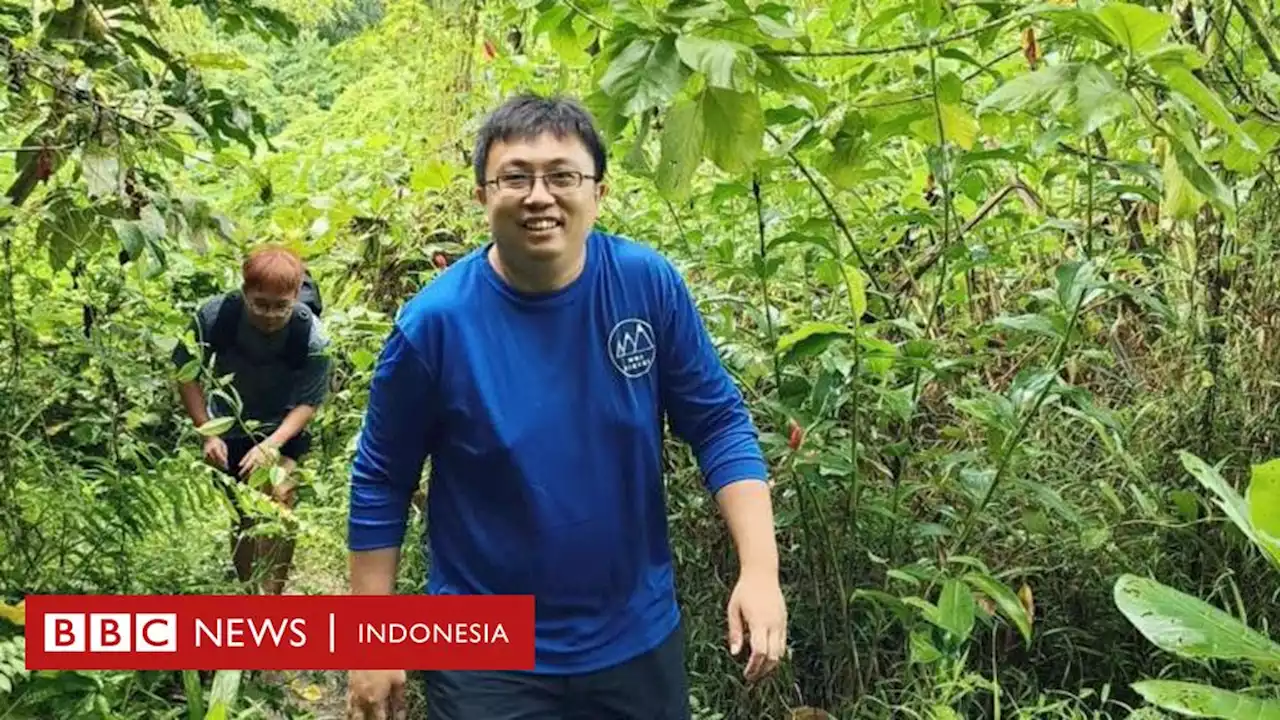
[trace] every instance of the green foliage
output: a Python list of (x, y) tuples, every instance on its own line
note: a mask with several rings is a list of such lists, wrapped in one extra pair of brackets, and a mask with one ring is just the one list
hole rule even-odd
[[(671, 530), (688, 630), (692, 704), (697, 718), (941, 717), (1143, 717), (1218, 707), (1264, 714), (1275, 696), (1265, 668), (1230, 661), (1273, 652), (1278, 486), (1271, 463), (1247, 464), (1275, 454), (1274, 275), (1280, 94), (1271, 20), (1257, 4), (834, 2), (810, 5), (722, 0), (450, 3), (279, 0), (225, 3), (112, 2), (100, 25), (83, 2), (0, 7), (6, 88), (0, 91), (0, 145), (15, 161), (0, 168), (10, 201), (0, 209), (0, 507), (0, 599), (12, 604), (29, 592), (227, 592), (227, 487), (201, 462), (200, 443), (227, 423), (191, 428), (172, 393), (179, 377), (235, 397), (224, 379), (167, 360), (200, 301), (233, 285), (244, 248), (270, 238), (299, 249), (322, 287), (335, 367), (330, 399), (312, 425), (318, 444), (303, 470), (297, 586), (308, 592), (343, 592), (345, 480), (376, 356), (399, 306), (437, 273), (436, 254), (455, 258), (484, 240), (487, 227), (472, 197), (473, 135), (486, 110), (515, 90), (574, 93), (595, 113), (610, 143), (610, 192), (600, 224), (660, 248), (685, 272), (724, 360), (748, 400), (771, 466), (792, 649), (777, 677), (750, 689), (724, 648), (723, 605), (736, 572), (731, 542), (685, 448), (668, 447)], [(299, 715), (300, 695), (247, 674), (9, 673), (0, 659), (16, 715), (110, 717)], [(1221, 469), (1175, 451), (1196, 448), (1253, 470), (1248, 493), (1233, 492)], [(429, 560), (410, 539), (398, 589), (417, 592)], [(278, 526), (272, 505), (243, 486), (231, 494)], [(1205, 532), (1207, 515), (1220, 509), (1240, 532)], [(1171, 456), (1212, 492), (1172, 481)]]
[[(1241, 620), (1201, 600), (1150, 579), (1127, 574), (1119, 578), (1114, 589), (1116, 605), (1149, 641), (1164, 651), (1185, 657), (1236, 661), (1255, 665), (1273, 680), (1280, 680), (1280, 644), (1244, 624)], [(1149, 703), (1190, 716), (1224, 718), (1280, 718), (1280, 684), (1272, 683), (1266, 692), (1272, 697), (1254, 697), (1195, 682), (1148, 680), (1134, 682), (1133, 686)], [(1247, 499), (1240, 496), (1215, 469), (1190, 453), (1181, 453), (1182, 462), (1204, 487), (1219, 497), (1216, 502), (1243, 533), (1280, 569), (1280, 556), (1270, 532), (1257, 528), (1252, 518), (1274, 518), (1273, 500), (1277, 463), (1273, 460), (1254, 466)], [(1261, 506), (1252, 506), (1255, 498)]]

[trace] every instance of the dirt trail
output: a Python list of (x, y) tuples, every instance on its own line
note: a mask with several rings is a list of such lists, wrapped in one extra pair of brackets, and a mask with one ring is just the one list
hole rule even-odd
[[(285, 694), (288, 708), (284, 713), (272, 713), (271, 720), (345, 720), (347, 673), (342, 671), (300, 671), (267, 675), (264, 679), (280, 686)], [(295, 566), (285, 591), (285, 595), (346, 594), (345, 578), (320, 556), (321, 552), (304, 537), (299, 543), (295, 553)]]

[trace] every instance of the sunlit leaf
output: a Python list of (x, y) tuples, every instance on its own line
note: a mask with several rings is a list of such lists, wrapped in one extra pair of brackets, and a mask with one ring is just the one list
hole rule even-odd
[(676, 36), (667, 34), (655, 41), (642, 37), (635, 38), (612, 62), (599, 81), (600, 87), (619, 103), (623, 114), (632, 116), (654, 107), (661, 107), (675, 96), (686, 80), (690, 71), (681, 61), (676, 48)]
[(1223, 153), (1222, 160), (1224, 166), (1230, 171), (1247, 174), (1255, 172), (1259, 169), (1266, 154), (1270, 153), (1280, 139), (1280, 124), (1273, 123), (1251, 116), (1241, 124), (1242, 131), (1250, 137), (1256, 150), (1250, 150), (1245, 143), (1233, 137)]
[(1280, 568), (1280, 459), (1275, 459), (1253, 466), (1250, 484), (1246, 492), (1246, 499), (1250, 519), (1260, 544)]
[(1161, 649), (1184, 657), (1241, 660), (1280, 669), (1280, 646), (1227, 613), (1199, 599), (1153, 580), (1125, 573), (1115, 584), (1113, 594), (1115, 605), (1148, 640)]
[(25, 601), (21, 601), (15, 606), (11, 606), (4, 603), (0, 603), (0, 619), (6, 620), (14, 625), (21, 626), (25, 626)]
[(723, 89), (741, 91), (749, 90), (744, 80), (754, 72), (754, 55), (750, 48), (735, 42), (719, 39), (713, 39), (692, 35), (681, 35), (676, 42), (676, 47), (682, 61), (692, 69), (705, 74), (709, 86)]
[(847, 327), (827, 322), (810, 322), (779, 338), (776, 347), (777, 352), (793, 358), (812, 356), (821, 353), (832, 342), (838, 339), (854, 337), (854, 332)]
[(761, 149), (765, 130), (763, 112), (759, 99), (754, 92), (739, 92), (709, 87), (702, 92), (701, 101), (702, 122), (704, 130), (703, 148), (708, 158), (724, 171), (734, 173), (745, 171), (753, 165)]
[(1165, 80), (1173, 90), (1190, 100), (1205, 117), (1224, 132), (1244, 150), (1250, 152), (1258, 152), (1258, 146), (1236, 121), (1218, 94), (1211, 90), (1192, 74), (1191, 69), (1180, 59), (1165, 57), (1158, 60), (1153, 60), (1150, 64)]
[(980, 129), (979, 123), (964, 106), (957, 104), (941, 103), (937, 112), (913, 122), (910, 129), (926, 142), (938, 143), (938, 119), (941, 118), (942, 130), (946, 137), (947, 142), (952, 143), (966, 150), (972, 149)]
[(1122, 2), (1110, 2), (1094, 12), (1112, 33), (1120, 45), (1136, 55), (1144, 53), (1156, 47), (1173, 25), (1173, 18), (1169, 15), (1138, 5)]
[(122, 177), (118, 154), (109, 148), (94, 146), (86, 150), (82, 157), (81, 166), (89, 197), (97, 198), (118, 193), (121, 189)]
[(1280, 720), (1280, 700), (1253, 697), (1203, 684), (1172, 680), (1147, 680), (1132, 683), (1131, 687), (1147, 701), (1164, 709), (1193, 717), (1210, 718), (1220, 718), (1224, 720)]
[(235, 423), (235, 417), (226, 416), (211, 419), (195, 429), (200, 434), (207, 437), (220, 436), (232, 427)]
[(698, 102), (685, 99), (678, 102), (667, 112), (660, 142), (660, 154), (655, 180), (657, 190), (668, 197), (682, 197), (687, 194), (692, 179), (703, 156), (702, 151), (704, 131), (703, 115)]
[(1161, 201), (1161, 213), (1175, 219), (1188, 219), (1194, 216), (1204, 202), (1204, 197), (1182, 173), (1175, 153), (1169, 152), (1165, 158), (1163, 170), (1163, 195)]
[(938, 618), (940, 626), (952, 633), (960, 643), (967, 640), (975, 622), (975, 603), (972, 592), (961, 580), (952, 578), (944, 584), (938, 603)]
[(993, 601), (1003, 617), (1010, 621), (1022, 636), (1029, 647), (1032, 640), (1032, 621), (1019, 598), (1008, 586), (987, 574), (976, 572), (970, 572), (963, 577), (964, 581)]

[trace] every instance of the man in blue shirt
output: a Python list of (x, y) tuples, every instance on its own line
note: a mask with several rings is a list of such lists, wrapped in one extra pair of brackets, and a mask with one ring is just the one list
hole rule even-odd
[[(716, 351), (682, 277), (669, 261), (645, 245), (593, 229), (605, 186), (606, 152), (589, 115), (573, 101), (523, 95), (497, 109), (481, 128), (475, 152), (476, 198), (485, 208), (492, 240), (453, 265), (403, 306), (377, 363), (353, 468), (349, 520), (351, 591), (356, 594), (392, 593), (410, 502), (428, 456), (432, 462), (426, 502), (431, 565), (426, 591), (435, 594), (533, 594), (536, 599), (536, 668), (531, 672), (428, 672), (426, 691), (431, 720), (534, 718), (689, 718), (680, 611), (676, 603), (662, 472), (663, 418), (694, 451), (706, 489), (715, 497), (737, 550), (741, 573), (726, 608), (730, 651), (751, 650), (745, 673), (751, 681), (774, 669), (785, 648), (786, 610), (780, 584), (767, 470), (748, 411)], [(404, 671), (351, 671), (349, 718), (391, 718), (403, 713)]]

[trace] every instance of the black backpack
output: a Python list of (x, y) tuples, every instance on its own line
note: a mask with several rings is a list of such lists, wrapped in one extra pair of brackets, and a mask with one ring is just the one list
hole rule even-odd
[[(318, 288), (309, 272), (305, 271), (298, 299), (300, 305), (296, 305), (286, 329), (287, 335), (282, 354), (285, 361), (294, 370), (301, 368), (309, 357), (310, 315), (318, 317), (322, 314), (323, 304)], [(219, 353), (235, 344), (237, 330), (244, 307), (244, 298), (242, 292), (238, 290), (229, 293), (225, 296), (214, 321), (208, 344), (213, 351)]]

